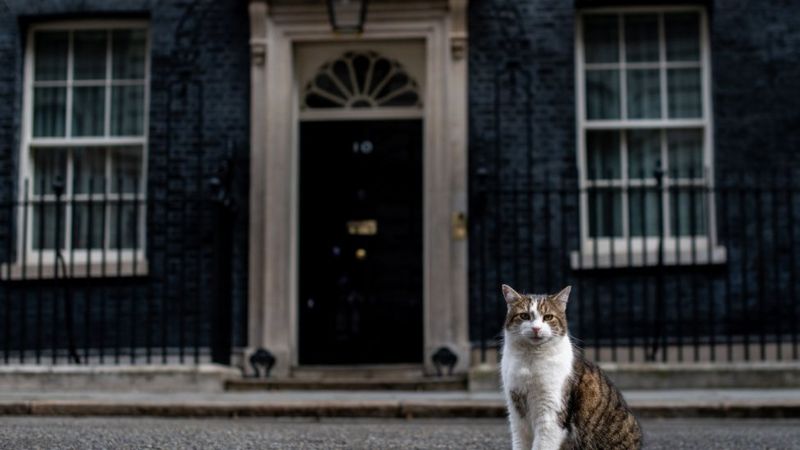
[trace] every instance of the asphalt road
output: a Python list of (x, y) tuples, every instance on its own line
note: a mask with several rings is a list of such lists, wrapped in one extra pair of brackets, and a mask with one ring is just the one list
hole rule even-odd
[[(480, 449), (509, 448), (506, 424), (500, 420), (393, 420), (339, 419), (335, 420), (217, 419), (91, 418), (0, 417), (0, 449), (267, 449), (382, 449), (401, 448), (430, 449)], [(729, 420), (707, 419), (701, 420), (643, 420), (648, 449), (800, 449), (800, 420)]]

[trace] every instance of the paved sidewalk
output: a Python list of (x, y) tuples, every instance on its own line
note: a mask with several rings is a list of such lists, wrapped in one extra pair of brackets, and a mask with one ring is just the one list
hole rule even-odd
[[(175, 417), (244, 417), (251, 416), (274, 417), (395, 417), (403, 418), (430, 417), (504, 417), (505, 407), (500, 393), (453, 391), (419, 392), (393, 391), (286, 391), (203, 393), (182, 392), (178, 393), (42, 392), (0, 392), (0, 415), (37, 415), (110, 416), (131, 415)], [(640, 417), (800, 417), (800, 389), (752, 390), (654, 390), (626, 391), (625, 395), (631, 407)]]

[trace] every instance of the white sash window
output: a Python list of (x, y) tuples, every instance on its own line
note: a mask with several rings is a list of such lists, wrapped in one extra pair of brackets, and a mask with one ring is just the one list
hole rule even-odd
[(148, 30), (146, 23), (130, 21), (111, 22), (105, 21), (50, 24), (31, 27), (27, 42), (25, 74), (25, 101), (21, 156), (20, 199), (23, 205), (19, 214), (21, 246), (19, 255), (27, 255), (27, 264), (36, 264), (39, 258), (52, 264), (59, 256), (73, 262), (87, 259), (113, 261), (143, 258), (145, 230), (145, 180), (147, 144), (149, 84)]
[[(582, 253), (588, 256), (582, 267), (589, 261), (599, 266), (594, 254), (601, 253), (607, 262), (609, 254), (617, 254), (616, 264), (642, 265), (641, 253), (655, 251), (662, 235), (669, 250), (679, 254), (684, 249), (713, 246), (714, 225), (712, 185), (713, 181), (709, 60), (709, 46), (705, 12), (701, 7), (649, 8), (608, 9), (584, 11), (578, 15), (576, 47), (579, 166), (580, 176)], [(662, 170), (661, 185), (656, 174), (657, 168)], [(638, 254), (638, 258), (630, 257), (629, 249)]]

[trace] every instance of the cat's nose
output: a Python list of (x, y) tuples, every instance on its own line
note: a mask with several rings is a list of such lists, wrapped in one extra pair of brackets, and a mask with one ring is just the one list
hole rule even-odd
[(532, 329), (534, 333), (534, 334), (538, 334), (541, 330), (541, 327), (537, 326), (533, 326)]

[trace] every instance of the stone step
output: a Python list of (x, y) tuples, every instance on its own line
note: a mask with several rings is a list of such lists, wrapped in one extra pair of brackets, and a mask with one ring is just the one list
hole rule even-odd
[(415, 378), (405, 377), (388, 377), (384, 376), (372, 377), (360, 377), (352, 376), (348, 377), (343, 376), (322, 378), (250, 378), (228, 379), (225, 383), (225, 391), (232, 391), (297, 390), (361, 391), (462, 391), (467, 389), (467, 376), (459, 376), (425, 377), (420, 376)]

